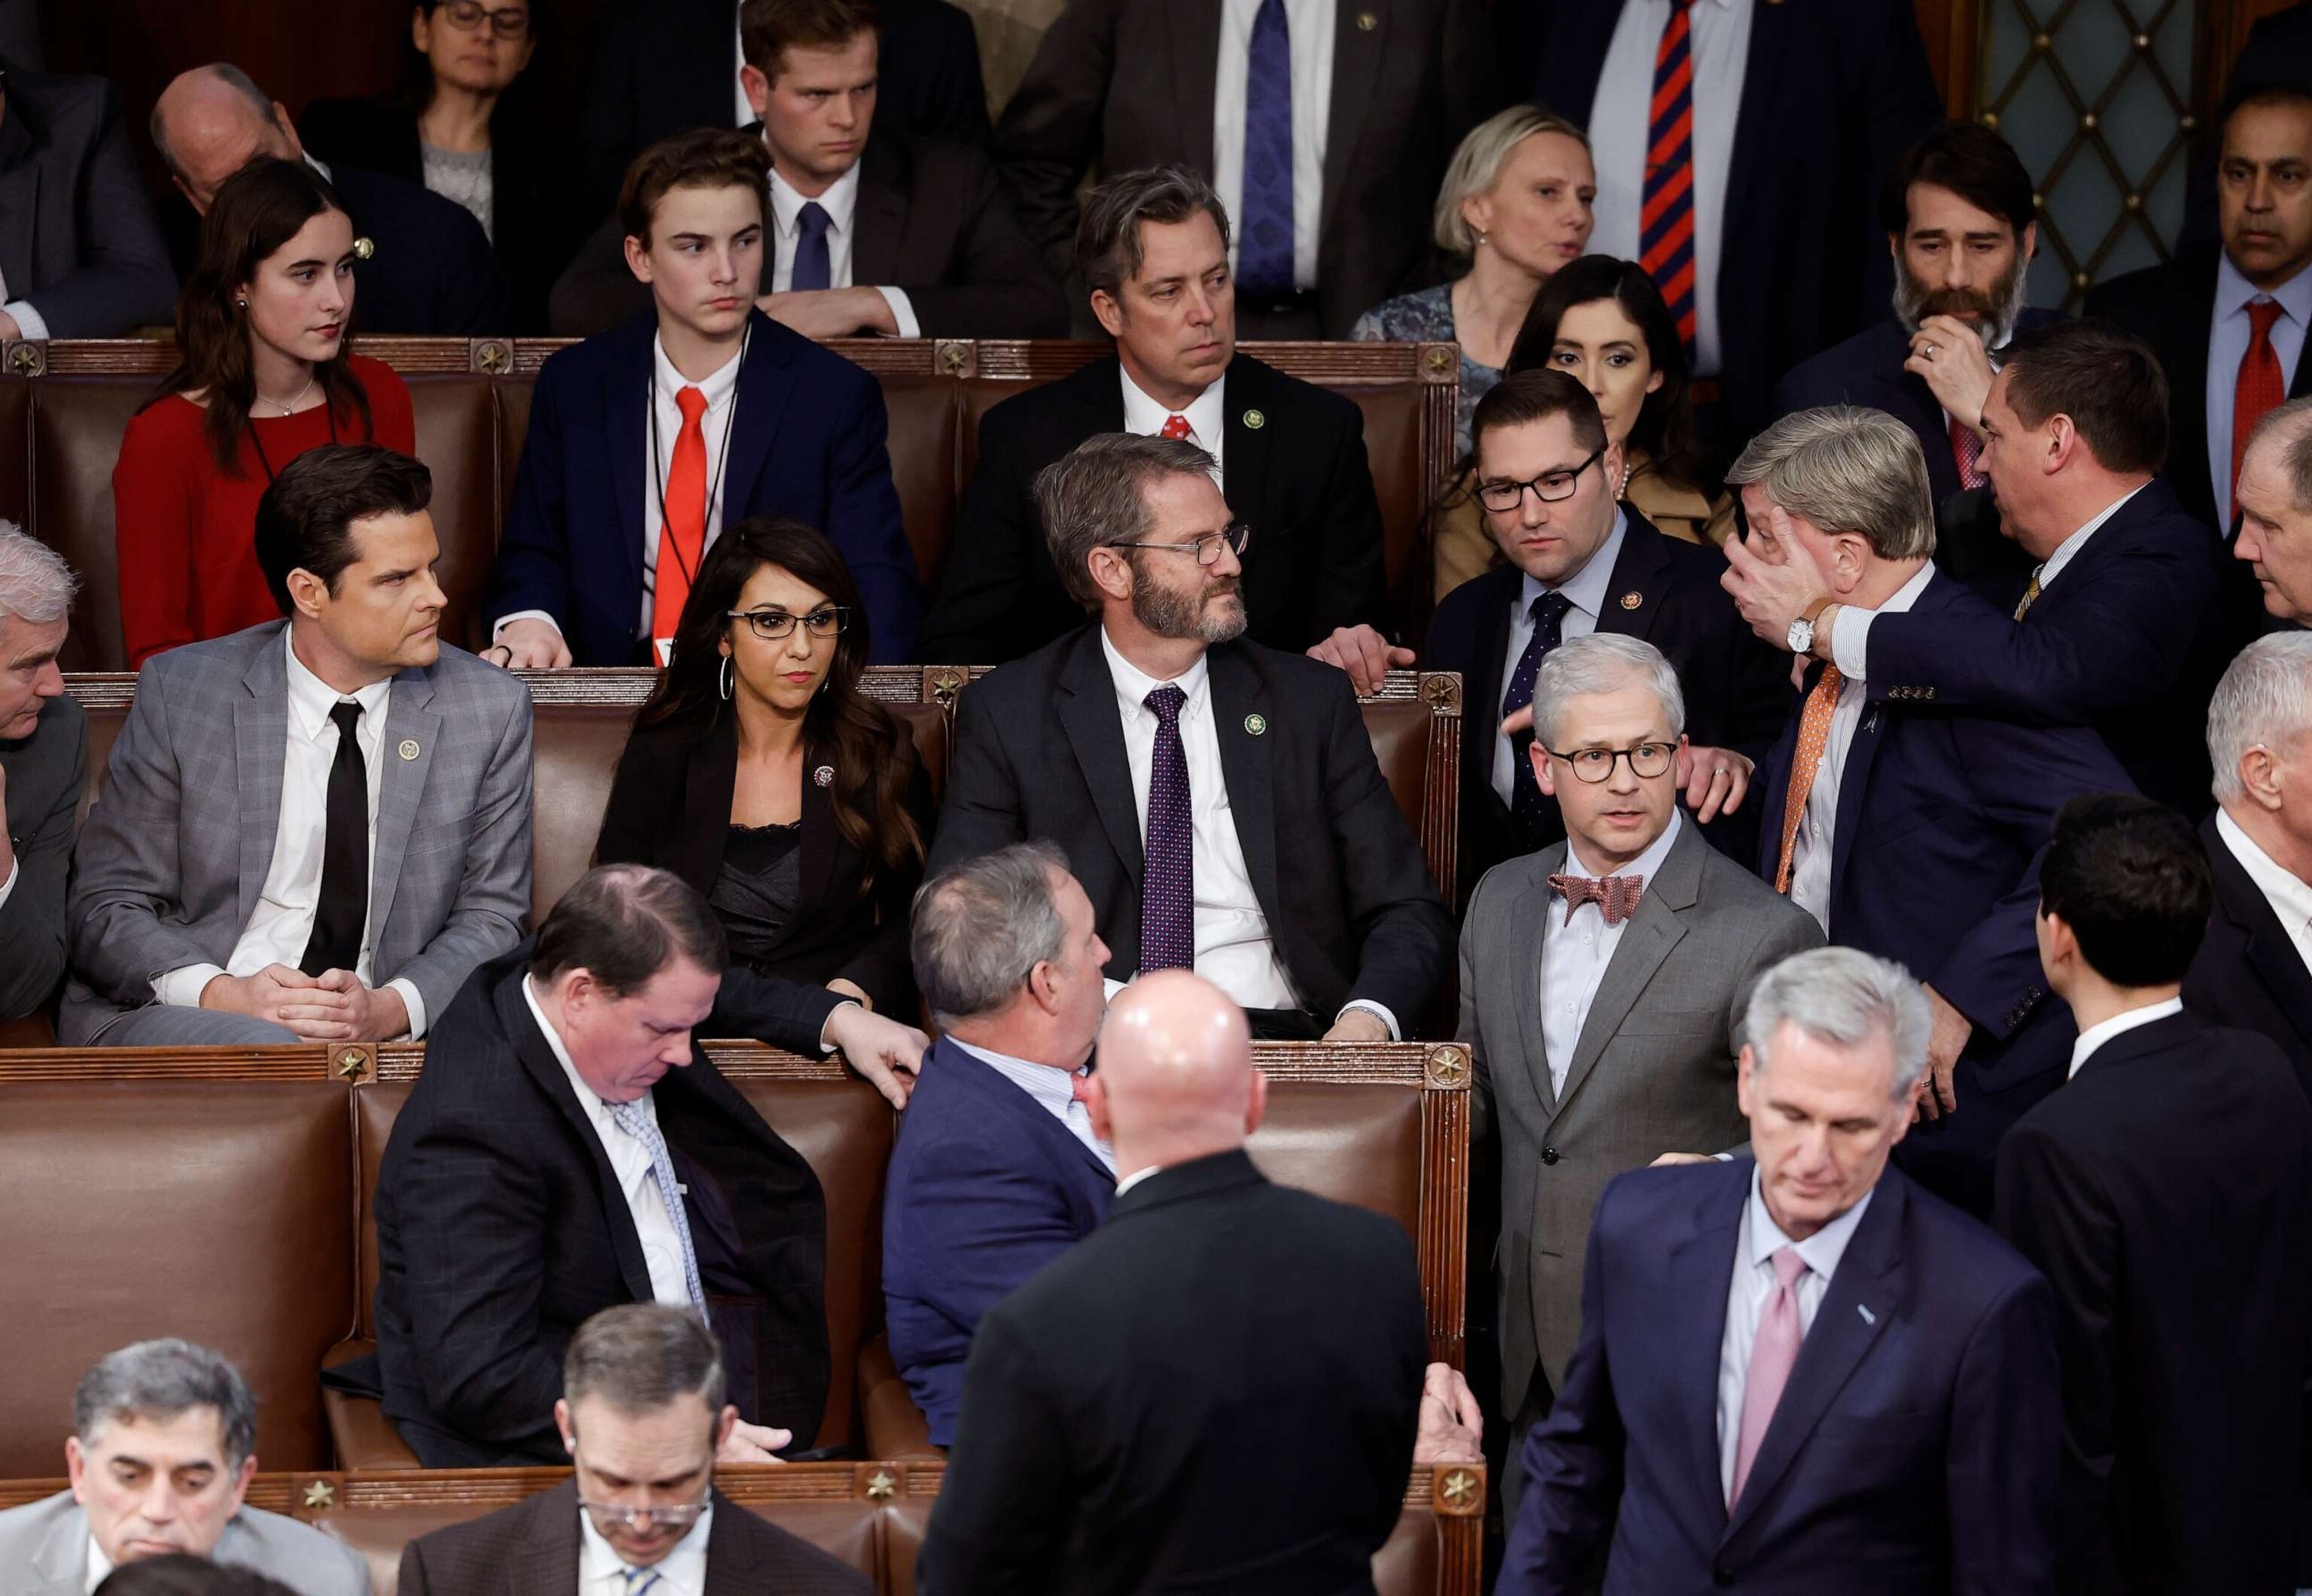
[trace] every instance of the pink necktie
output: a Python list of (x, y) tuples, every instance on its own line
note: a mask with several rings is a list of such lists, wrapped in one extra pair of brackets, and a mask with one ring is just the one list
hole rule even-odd
[(1071, 1089), (1073, 1102), (1088, 1104), (1090, 1095), (1089, 1087), (1090, 1073), (1085, 1069), (1080, 1069), (1071, 1074)]
[(1796, 1361), (1802, 1339), (1795, 1286), (1808, 1267), (1794, 1249), (1785, 1245), (1771, 1256), (1777, 1285), (1762, 1311), (1747, 1374), (1736, 1456), (1728, 1503), (1730, 1511), (1738, 1503), (1747, 1478)]

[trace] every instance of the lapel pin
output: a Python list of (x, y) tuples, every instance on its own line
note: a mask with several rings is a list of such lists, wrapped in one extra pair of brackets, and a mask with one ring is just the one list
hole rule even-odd
[(1876, 1321), (1874, 1316), (1866, 1305), (1857, 1303), (1857, 1309), (1858, 1313), (1867, 1325), (1875, 1325)]
[(1251, 408), (1244, 412), (1241, 418), (1243, 425), (1249, 430), (1259, 430), (1265, 425), (1265, 415), (1260, 409)]
[(1361, 31), (1371, 32), (1378, 27), (1379, 20), (1378, 14), (1371, 11), (1364, 11), (1358, 13), (1355, 20), (1356, 25)]
[(398, 752), (400, 758), (406, 762), (412, 762), (417, 759), (421, 752), (421, 746), (416, 739), (404, 739), (398, 746)]
[(1632, 590), (1622, 595), (1620, 600), (1621, 606), (1626, 610), (1634, 611), (1642, 606), (1643, 600), (1642, 595), (1639, 591)]
[(1269, 725), (1265, 716), (1257, 712), (1248, 715), (1245, 719), (1243, 724), (1245, 731), (1250, 736), (1259, 737), (1265, 734)]
[(813, 781), (819, 787), (824, 789), (831, 786), (835, 778), (833, 766), (822, 764), (813, 771)]
[(375, 245), (369, 237), (358, 237), (354, 242), (354, 253), (358, 259), (364, 261), (372, 259), (375, 253)]

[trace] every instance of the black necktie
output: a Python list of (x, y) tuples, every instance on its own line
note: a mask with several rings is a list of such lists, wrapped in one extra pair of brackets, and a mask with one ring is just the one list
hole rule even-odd
[(323, 868), (313, 927), (300, 968), (305, 974), (317, 976), (332, 968), (353, 972), (358, 964), (368, 909), (369, 810), (366, 764), (355, 731), (363, 711), (359, 702), (347, 701), (335, 704), (329, 713), (340, 734), (328, 783)]

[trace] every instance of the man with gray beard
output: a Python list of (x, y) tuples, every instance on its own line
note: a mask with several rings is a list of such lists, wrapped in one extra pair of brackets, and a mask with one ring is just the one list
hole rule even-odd
[(1094, 622), (973, 684), (958, 700), (954, 764), (927, 873), (1031, 837), (1058, 842), (1093, 906), (1111, 981), (1167, 968), (1191, 968), (1247, 1009), (1256, 1036), (1375, 1042), (1420, 1034), (1454, 953), (1454, 925), (1377, 763), (1345, 672), (1246, 641), (1240, 559), (1253, 534), (1230, 512), (1208, 454), (1187, 440), (1114, 433), (1091, 438), (1037, 476), (1035, 495), (1054, 566)]

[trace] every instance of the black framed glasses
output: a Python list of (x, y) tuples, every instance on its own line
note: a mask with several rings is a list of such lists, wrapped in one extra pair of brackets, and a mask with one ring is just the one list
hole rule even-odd
[(848, 608), (828, 605), (800, 616), (777, 609), (764, 609), (743, 612), (726, 612), (726, 619), (745, 622), (757, 638), (774, 641), (790, 638), (799, 622), (809, 636), (818, 640), (837, 637), (847, 628)]
[(1677, 750), (1675, 742), (1646, 742), (1625, 749), (1587, 748), (1566, 752), (1545, 748), (1546, 753), (1567, 764), (1579, 781), (1590, 785), (1603, 782), (1609, 777), (1618, 760), (1627, 758), (1633, 774), (1641, 779), (1657, 779), (1668, 772), (1674, 762)]
[(1607, 446), (1602, 446), (1572, 468), (1546, 473), (1537, 478), (1522, 481), (1501, 481), (1482, 483), (1477, 490), (1481, 502), (1490, 510), (1503, 512), (1518, 510), (1528, 490), (1542, 502), (1557, 502), (1571, 498), (1576, 491), (1581, 474), (1600, 459)]
[(1238, 520), (1219, 532), (1206, 533), (1187, 542), (1165, 543), (1137, 541), (1112, 543), (1108, 547), (1148, 549), (1193, 553), (1198, 566), (1210, 567), (1217, 563), (1223, 546), (1232, 554), (1241, 556), (1248, 545), (1250, 529), (1248, 524)]
[(528, 36), (530, 20), (528, 12), (515, 5), (492, 9), (479, 4), (479, 0), (444, 0), (437, 10), (446, 16), (451, 25), (462, 31), (476, 32), (486, 27), (501, 39), (517, 41)]

